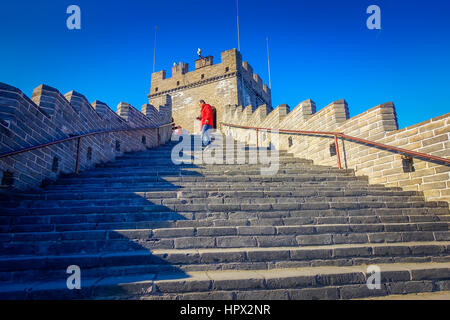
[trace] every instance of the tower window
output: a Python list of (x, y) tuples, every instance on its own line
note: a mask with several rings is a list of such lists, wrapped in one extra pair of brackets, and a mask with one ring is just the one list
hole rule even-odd
[(226, 67), (225, 70), (225, 72), (229, 72), (229, 67)]
[(55, 156), (53, 159), (52, 166), (52, 172), (56, 173), (58, 170), (59, 165), (59, 161), (58, 157)]
[(158, 92), (158, 87), (155, 87), (155, 92)]
[(202, 74), (201, 77), (201, 79), (204, 79), (204, 74)]
[(288, 144), (289, 148), (293, 146), (293, 141), (292, 137), (289, 137), (288, 140)]
[(13, 174), (12, 172), (8, 171), (4, 171), (2, 176), (1, 183), (2, 186), (12, 186), (14, 181)]
[(146, 136), (142, 136), (141, 140), (142, 144), (144, 144), (145, 146), (146, 142)]
[(92, 148), (90, 147), (88, 147), (87, 152), (87, 158), (89, 161), (92, 160)]
[(335, 143), (331, 143), (329, 147), (330, 155), (331, 157), (336, 155), (337, 153), (336, 151), (336, 147)]
[(415, 170), (413, 160), (413, 158), (409, 156), (402, 156), (402, 162), (403, 172), (405, 173), (414, 172)]
[(117, 140), (115, 142), (115, 150), (118, 152), (120, 152), (121, 148), (120, 142), (121, 141)]

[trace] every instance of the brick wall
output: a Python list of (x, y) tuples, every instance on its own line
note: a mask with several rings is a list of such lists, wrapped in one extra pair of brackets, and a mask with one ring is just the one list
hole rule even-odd
[[(314, 101), (306, 100), (290, 111), (288, 106), (280, 105), (268, 115), (265, 106), (260, 106), (255, 112), (251, 112), (252, 108), (246, 108), (243, 112), (242, 107), (228, 106), (223, 118), (224, 122), (257, 127), (315, 131), (333, 131), (393, 146), (450, 159), (450, 113), (400, 130), (398, 128), (396, 111), (393, 103), (386, 103), (375, 107), (359, 115), (349, 118), (349, 109), (345, 100), (336, 101), (317, 112)], [(427, 200), (440, 200), (450, 202), (450, 166), (440, 163), (417, 158), (412, 159), (413, 169), (409, 165), (409, 159), (403, 159), (400, 154), (360, 143), (339, 139), (342, 167), (354, 169), (357, 175), (367, 175), (372, 184), (382, 184), (389, 187), (399, 187), (405, 190), (422, 191)], [(280, 149), (288, 150), (299, 157), (314, 160), (314, 164), (337, 166), (337, 156), (332, 153), (334, 138), (314, 135), (274, 134), (259, 132), (259, 144), (268, 146), (270, 142)], [(223, 127), (224, 131), (230, 133), (238, 140), (256, 143), (256, 133), (251, 130)]]
[[(63, 95), (57, 90), (43, 84), (34, 90), (31, 99), (16, 88), (0, 82), (0, 153), (5, 153), (81, 134), (112, 129), (120, 129), (146, 127), (153, 127), (168, 123), (171, 119), (171, 108), (170, 101), (157, 109), (148, 105), (144, 105), (141, 112), (126, 103), (119, 103), (116, 114), (104, 102), (94, 101), (91, 105), (84, 96), (74, 91)], [(77, 148), (77, 142), (75, 140), (51, 146), (0, 159), (0, 179), (2, 183), (1, 191), (9, 188), (24, 189), (39, 187), (44, 180), (55, 180), (60, 173), (74, 173)], [(156, 129), (128, 132), (118, 132), (91, 136), (81, 139), (79, 170), (84, 170), (92, 167), (97, 163), (107, 162), (126, 152), (143, 150), (157, 146), (158, 142)], [(160, 143), (166, 143), (171, 138), (171, 127), (160, 128)]]

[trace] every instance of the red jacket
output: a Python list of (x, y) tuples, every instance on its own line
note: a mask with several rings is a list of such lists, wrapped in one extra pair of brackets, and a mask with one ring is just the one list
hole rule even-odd
[[(201, 125), (209, 124), (212, 128), (213, 126), (213, 116), (212, 107), (208, 104), (204, 104), (201, 109)], [(208, 123), (206, 123), (206, 120), (208, 120)]]

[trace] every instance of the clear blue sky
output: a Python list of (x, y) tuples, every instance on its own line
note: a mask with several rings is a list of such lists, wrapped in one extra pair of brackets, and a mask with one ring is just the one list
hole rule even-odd
[[(241, 54), (268, 84), (267, 60), (265, 42), (266, 35), (270, 38), (273, 104), (288, 103), (291, 107), (308, 98), (314, 99), (319, 110), (336, 99), (345, 98), (349, 104), (351, 117), (381, 103), (391, 101), (396, 104), (400, 128), (450, 112), (450, 1), (442, 0), (413, 1), (395, 0), (308, 0), (240, 0)], [(237, 46), (235, 0), (160, 0), (94, 1), (90, 0), (52, 1), (28, 1), (18, 0), (0, 2), (0, 81), (16, 86), (30, 96), (34, 87), (42, 83), (55, 87), (64, 94), (73, 89), (85, 95), (89, 101), (102, 100), (114, 109), (121, 100), (139, 108), (147, 102), (153, 58), (154, 25), (158, 26), (156, 68), (169, 71), (174, 61), (188, 61), (192, 70), (197, 48), (202, 47), (204, 54), (213, 54), (217, 63), (220, 59), (220, 52)], [(368, 30), (366, 26), (366, 8), (373, 3), (381, 7), (382, 30)], [(82, 13), (81, 30), (70, 31), (66, 27), (66, 8), (72, 4), (79, 5)]]

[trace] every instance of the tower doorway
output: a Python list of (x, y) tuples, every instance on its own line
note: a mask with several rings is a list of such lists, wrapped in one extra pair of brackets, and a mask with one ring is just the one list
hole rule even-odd
[(212, 107), (212, 111), (213, 123), (213, 129), (217, 129), (217, 111), (215, 107)]

